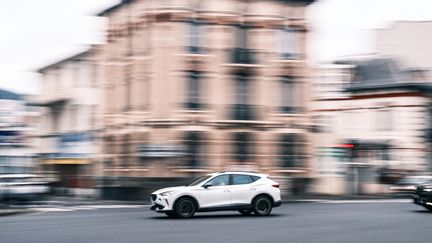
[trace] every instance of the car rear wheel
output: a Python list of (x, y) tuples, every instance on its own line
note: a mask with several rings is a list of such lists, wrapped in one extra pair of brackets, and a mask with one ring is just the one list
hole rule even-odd
[(253, 212), (252, 211), (251, 209), (242, 209), (244, 210), (239, 210), (239, 212), (243, 215), (249, 215)]
[(180, 218), (189, 218), (191, 217), (195, 214), (196, 208), (195, 204), (191, 199), (187, 198), (182, 198), (184, 199), (180, 199), (176, 204), (175, 209), (175, 216), (176, 216)]
[(253, 207), (253, 209), (254, 213), (260, 216), (265, 216), (270, 214), (272, 210), (272, 203), (270, 199), (266, 196), (260, 196), (254, 200)]

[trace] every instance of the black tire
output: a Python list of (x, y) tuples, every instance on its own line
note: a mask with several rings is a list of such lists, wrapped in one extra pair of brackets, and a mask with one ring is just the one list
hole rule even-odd
[(183, 218), (188, 218), (192, 217), (195, 213), (196, 209), (196, 206), (193, 200), (188, 198), (182, 198), (184, 199), (180, 199), (176, 204), (175, 209), (175, 213), (176, 217)]
[(265, 216), (270, 214), (272, 210), (272, 201), (266, 196), (260, 196), (256, 198), (253, 203), (252, 208), (255, 214), (261, 216)]
[(169, 212), (165, 213), (168, 217), (173, 218), (177, 217), (175, 216), (177, 215), (173, 212)]
[(432, 206), (428, 205), (423, 206), (430, 211), (432, 212)]
[(241, 210), (237, 210), (243, 215), (249, 215), (253, 212), (252, 209), (243, 209)]

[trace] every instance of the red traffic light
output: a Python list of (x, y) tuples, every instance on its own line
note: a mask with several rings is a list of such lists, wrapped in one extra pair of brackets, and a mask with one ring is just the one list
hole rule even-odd
[(341, 144), (337, 147), (345, 148), (354, 149), (355, 147), (355, 145), (353, 144)]

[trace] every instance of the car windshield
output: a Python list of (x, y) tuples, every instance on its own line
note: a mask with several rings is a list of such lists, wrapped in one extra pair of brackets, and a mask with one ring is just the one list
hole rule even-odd
[(193, 186), (197, 185), (206, 180), (210, 178), (212, 176), (206, 175), (208, 176), (203, 176), (197, 179), (193, 182), (188, 185), (189, 186)]

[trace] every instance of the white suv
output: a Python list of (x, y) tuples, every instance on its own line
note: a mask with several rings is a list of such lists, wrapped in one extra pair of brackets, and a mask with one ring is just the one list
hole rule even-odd
[(279, 183), (268, 178), (268, 175), (251, 172), (236, 172), (222, 172), (209, 174), (199, 178), (187, 186), (166, 188), (158, 190), (151, 194), (151, 209), (169, 216), (174, 217), (186, 218), (191, 217), (197, 212), (228, 210), (237, 210), (244, 215), (248, 215), (253, 212), (257, 215), (269, 215), (273, 207), (281, 206), (281, 201)]

